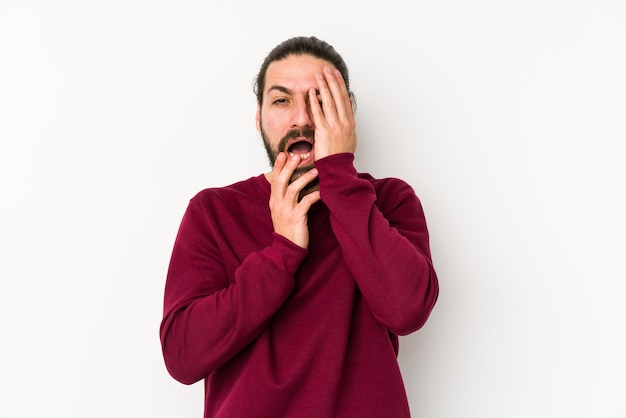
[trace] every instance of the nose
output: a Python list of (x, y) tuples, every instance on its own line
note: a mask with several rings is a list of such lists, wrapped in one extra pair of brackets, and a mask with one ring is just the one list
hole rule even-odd
[(311, 111), (307, 98), (302, 98), (298, 100), (293, 108), (292, 123), (292, 127), (297, 128), (313, 128), (313, 124)]

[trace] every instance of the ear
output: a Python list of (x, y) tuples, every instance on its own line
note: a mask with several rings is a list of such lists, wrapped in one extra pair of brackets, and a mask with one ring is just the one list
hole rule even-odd
[(257, 131), (261, 131), (261, 106), (259, 102), (257, 101), (256, 123), (256, 127)]

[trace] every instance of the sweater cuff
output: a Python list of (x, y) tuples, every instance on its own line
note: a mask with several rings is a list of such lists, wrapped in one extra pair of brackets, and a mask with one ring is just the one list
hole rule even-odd
[(316, 161), (314, 166), (318, 169), (320, 181), (323, 181), (327, 179), (331, 180), (335, 178), (341, 178), (347, 176), (357, 177), (357, 171), (353, 164), (354, 160), (354, 154), (350, 153), (340, 153), (328, 156)]
[(301, 247), (300, 247), (281, 235), (274, 232), (272, 245), (263, 250), (262, 253), (269, 261), (281, 271), (285, 272), (288, 276), (294, 276), (309, 251)]

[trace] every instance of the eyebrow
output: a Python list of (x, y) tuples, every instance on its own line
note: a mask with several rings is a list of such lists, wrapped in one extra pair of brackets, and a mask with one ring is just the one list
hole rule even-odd
[[(278, 85), (274, 85), (267, 89), (266, 95), (267, 94), (268, 94), (273, 90), (277, 90), (281, 92), (286, 94), (293, 95), (293, 92), (289, 89), (283, 86)], [(319, 96), (320, 93), (318, 89), (316, 89), (316, 94)]]
[(273, 90), (277, 90), (286, 94), (292, 95), (292, 91), (289, 89), (285, 87), (278, 85), (273, 85), (268, 89), (266, 94), (268, 94)]

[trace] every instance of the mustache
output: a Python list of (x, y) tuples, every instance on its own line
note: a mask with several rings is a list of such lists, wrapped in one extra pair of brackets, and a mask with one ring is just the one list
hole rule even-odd
[(291, 130), (279, 141), (278, 148), (278, 152), (282, 151), (286, 151), (285, 147), (290, 140), (300, 137), (304, 137), (308, 139), (313, 143), (315, 142), (314, 135), (314, 130), (310, 128), (306, 128), (302, 129), (295, 129)]

